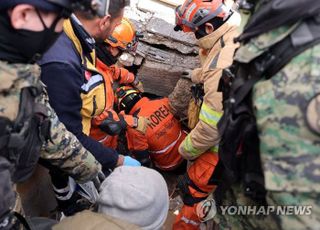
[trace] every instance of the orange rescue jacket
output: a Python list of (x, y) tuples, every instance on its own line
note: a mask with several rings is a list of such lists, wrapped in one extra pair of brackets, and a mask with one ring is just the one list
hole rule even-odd
[[(90, 136), (96, 140), (97, 140), (103, 144), (108, 147), (115, 148), (117, 147), (117, 142), (118, 136), (111, 136), (101, 130), (99, 126), (102, 122), (104, 120), (108, 118), (111, 111), (114, 120), (119, 121), (118, 114), (113, 110), (115, 101), (115, 96), (113, 88), (113, 85), (115, 81), (119, 82), (121, 84), (129, 84), (133, 83), (135, 78), (134, 75), (124, 68), (120, 68), (114, 65), (110, 67), (103, 63), (101, 60), (97, 59), (97, 63), (96, 65), (99, 72), (103, 74), (103, 77), (105, 82), (105, 86), (106, 104), (104, 112), (97, 116), (92, 120), (92, 124), (90, 132)], [(128, 126), (132, 127), (134, 123), (132, 116), (124, 115), (123, 116)]]
[(145, 135), (132, 129), (127, 129), (127, 135), (128, 147), (131, 152), (147, 150), (149, 151), (151, 159), (156, 166), (163, 170), (171, 170), (177, 167), (183, 160), (178, 151), (179, 146), (186, 136), (186, 132), (182, 130), (180, 123), (169, 110), (169, 102), (168, 98), (152, 99), (143, 96), (135, 105), (128, 114), (146, 117), (150, 122)]

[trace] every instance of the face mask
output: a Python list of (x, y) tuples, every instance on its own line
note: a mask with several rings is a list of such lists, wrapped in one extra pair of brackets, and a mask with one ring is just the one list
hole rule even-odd
[(40, 59), (45, 52), (50, 48), (57, 39), (61, 33), (55, 32), (56, 25), (62, 17), (57, 17), (50, 27), (48, 28), (45, 24), (39, 12), (37, 11), (38, 16), (40, 19), (44, 27), (44, 30), (42, 31), (37, 32), (25, 30), (18, 30), (16, 31), (18, 35), (18, 36), (22, 38), (24, 42), (24, 44), (27, 44), (26, 49), (25, 47), (24, 54), (25, 58), (31, 60), (29, 61), (34, 62)]
[[(222, 18), (217, 17), (212, 19), (208, 22), (211, 23), (214, 29), (215, 30), (219, 29), (224, 23), (226, 21)], [(195, 35), (198, 40), (208, 35), (205, 30), (205, 22), (204, 25), (203, 23), (195, 33)], [(230, 14), (226, 20), (232, 15)]]
[[(57, 39), (60, 33), (55, 32), (55, 28), (61, 17), (57, 17), (50, 27), (51, 28), (47, 28), (39, 12), (37, 11), (38, 16), (40, 19), (44, 27), (44, 31), (38, 31), (38, 32), (22, 29), (16, 30), (11, 27), (9, 16), (1, 17), (1, 30), (4, 29), (4, 32), (0, 40), (3, 44), (0, 51), (7, 50), (7, 61), (15, 63), (34, 63), (41, 58), (41, 57), (50, 47)], [(2, 24), (3, 20), (6, 23)]]
[(202, 27), (198, 27), (200, 28), (196, 31), (195, 31), (194, 35), (195, 34), (196, 39), (198, 39), (198, 40), (208, 35), (205, 31), (204, 27), (200, 26)]
[(123, 53), (122, 51), (119, 52), (117, 56), (113, 56), (109, 50), (107, 48), (108, 45), (104, 42), (97, 42), (96, 45), (96, 49), (97, 57), (104, 63), (108, 66), (109, 66), (113, 65), (117, 63), (118, 59)]

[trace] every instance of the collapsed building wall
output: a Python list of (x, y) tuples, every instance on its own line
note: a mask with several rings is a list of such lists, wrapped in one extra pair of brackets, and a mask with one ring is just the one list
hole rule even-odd
[(137, 49), (137, 53), (135, 57), (127, 55), (121, 58), (123, 63), (126, 65), (134, 64), (137, 68), (137, 75), (144, 84), (145, 90), (163, 96), (167, 95), (173, 90), (176, 83), (184, 70), (189, 69), (193, 69), (199, 65), (199, 60), (197, 56), (198, 50), (195, 39), (193, 35), (174, 31), (175, 17), (175, 6), (182, 1), (158, 0), (131, 0), (131, 6), (125, 11), (125, 16), (131, 20), (136, 26), (137, 30), (141, 32), (144, 36), (140, 41)]

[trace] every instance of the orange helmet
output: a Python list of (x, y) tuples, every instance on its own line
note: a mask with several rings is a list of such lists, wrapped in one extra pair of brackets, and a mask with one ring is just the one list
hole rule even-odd
[(214, 0), (210, 1), (200, 0), (186, 0), (183, 5), (179, 5), (176, 9), (176, 25), (175, 30), (181, 30), (185, 32), (195, 32), (198, 27), (212, 19), (218, 17), (224, 18), (229, 12), (226, 12), (225, 7), (222, 0)]
[(135, 103), (141, 99), (141, 92), (138, 90), (130, 86), (122, 86), (116, 90), (116, 104), (118, 111), (125, 110), (126, 113), (129, 113), (130, 110)]
[(120, 25), (117, 26), (110, 37), (105, 41), (113, 47), (118, 48), (125, 51), (135, 51), (138, 43), (138, 39), (139, 35), (137, 33), (135, 29), (135, 27), (129, 19), (125, 18), (123, 18)]

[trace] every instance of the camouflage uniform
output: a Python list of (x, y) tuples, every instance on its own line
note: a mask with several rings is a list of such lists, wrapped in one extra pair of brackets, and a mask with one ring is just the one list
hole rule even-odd
[[(320, 60), (320, 44), (308, 49), (290, 61), (285, 67), (269, 80), (262, 80), (253, 87), (252, 103), (254, 105), (259, 134), (261, 158), (265, 179), (265, 186), (268, 192), (267, 197), (268, 204), (277, 206), (284, 205), (312, 205), (312, 215), (251, 216), (227, 216), (217, 215), (215, 219), (221, 229), (314, 229), (320, 229), (320, 176), (319, 172), (320, 162), (320, 124), (319, 120), (320, 114), (320, 72), (319, 68)], [(249, 61), (264, 52), (267, 48), (281, 40), (293, 30), (296, 25), (289, 27), (282, 27), (261, 35), (240, 48), (236, 54), (235, 59), (244, 62)], [(243, 196), (243, 191), (239, 185), (234, 185), (227, 194), (227, 198), (224, 204), (243, 205), (254, 205), (251, 200)]]
[[(48, 98), (45, 92), (37, 98), (38, 102), (45, 105), (48, 109), (49, 113), (49, 118), (51, 122), (50, 132), (51, 136), (51, 140), (44, 144), (40, 157), (49, 161), (52, 165), (56, 166), (79, 182), (85, 182), (94, 178), (101, 169), (100, 164), (95, 159), (80, 143), (71, 133), (67, 131), (64, 125), (59, 121), (57, 116), (49, 104)], [(20, 93), (22, 88), (39, 85), (40, 77), (40, 68), (36, 65), (30, 65), (18, 64), (12, 65), (4, 62), (0, 62), (0, 77), (1, 81), (0, 90), (0, 116), (6, 117), (13, 121), (16, 118), (19, 110), (20, 98)]]

